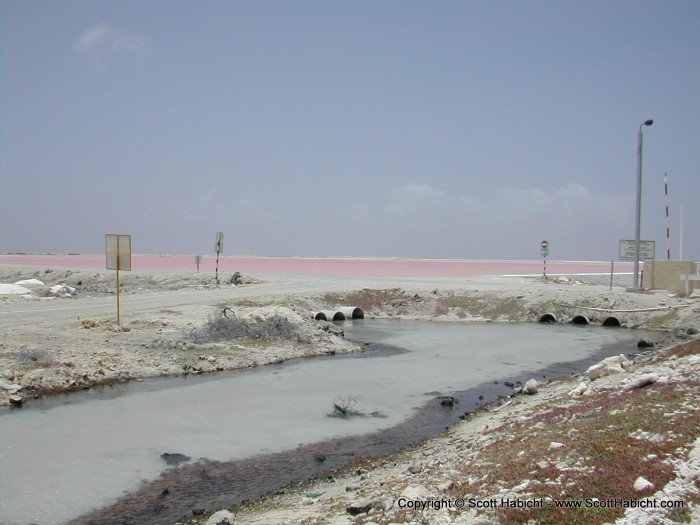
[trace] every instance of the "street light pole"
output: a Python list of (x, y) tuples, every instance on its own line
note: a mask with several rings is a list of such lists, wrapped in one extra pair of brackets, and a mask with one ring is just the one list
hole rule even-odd
[(634, 266), (633, 287), (636, 291), (640, 289), (639, 274), (640, 246), (641, 220), (641, 200), (642, 178), (642, 161), (643, 139), (642, 126), (651, 126), (654, 121), (650, 119), (640, 124), (638, 134), (637, 176), (636, 211), (635, 234), (635, 251)]

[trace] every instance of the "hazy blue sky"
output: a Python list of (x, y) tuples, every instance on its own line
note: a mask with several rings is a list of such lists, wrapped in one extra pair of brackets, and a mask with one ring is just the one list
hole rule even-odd
[(654, 118), (654, 126), (644, 128), (644, 173), (642, 238), (657, 241), (657, 258), (666, 258), (666, 230), (663, 175), (669, 173), (672, 258), (678, 258), (681, 202), (684, 208), (684, 258), (700, 260), (700, 3), (696, 1), (285, 1), (198, 1), (0, 0), (0, 252), (104, 252), (104, 233), (131, 233), (135, 253), (212, 254), (217, 230), (226, 233), (224, 254), (539, 259), (541, 239), (550, 241), (550, 259), (617, 260), (619, 239), (634, 239), (637, 133), (640, 123)]

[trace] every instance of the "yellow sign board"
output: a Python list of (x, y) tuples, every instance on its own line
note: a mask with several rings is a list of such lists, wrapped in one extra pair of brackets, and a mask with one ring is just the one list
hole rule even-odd
[(105, 234), (106, 258), (106, 268), (116, 270), (116, 283), (117, 287), (116, 291), (117, 303), (117, 323), (121, 327), (120, 304), (120, 293), (119, 270), (131, 271), (131, 235), (115, 234)]

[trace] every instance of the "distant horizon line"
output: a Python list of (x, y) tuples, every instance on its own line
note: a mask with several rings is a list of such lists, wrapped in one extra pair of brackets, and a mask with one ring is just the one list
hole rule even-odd
[[(391, 256), (351, 255), (262, 255), (244, 254), (228, 255), (220, 254), (218, 258), (240, 258), (244, 259), (265, 258), (312, 259), (353, 259), (376, 260), (459, 261), (489, 261), (522, 262), (542, 261), (542, 257), (529, 259), (519, 258), (515, 259), (503, 258), (479, 258), (413, 257)], [(104, 257), (106, 253), (46, 252), (1, 252), (0, 256), (77, 256)], [(133, 253), (131, 257), (188, 257), (217, 258), (217, 255), (192, 253), (188, 254), (176, 253), (165, 254), (159, 253)], [(626, 263), (630, 261), (593, 259), (552, 259), (548, 258), (547, 261), (554, 262), (593, 263), (603, 263), (608, 264), (612, 262)]]

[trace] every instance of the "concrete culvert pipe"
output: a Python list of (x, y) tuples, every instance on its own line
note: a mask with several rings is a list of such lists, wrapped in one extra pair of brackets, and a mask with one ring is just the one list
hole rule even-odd
[(343, 306), (336, 309), (343, 314), (346, 319), (364, 319), (364, 313), (362, 309), (358, 307), (352, 306)]
[(542, 315), (539, 320), (540, 323), (556, 323), (557, 321), (556, 317), (552, 314), (551, 313), (547, 313), (543, 315)]
[(346, 319), (345, 315), (340, 311), (322, 311), (315, 314), (314, 318), (315, 320), (338, 321), (342, 321)]
[(603, 321), (602, 326), (607, 327), (620, 327), (621, 325), (620, 321), (615, 317), (608, 317)]
[(571, 323), (577, 325), (587, 325), (590, 323), (589, 322), (588, 318), (582, 315), (577, 315), (572, 318)]

